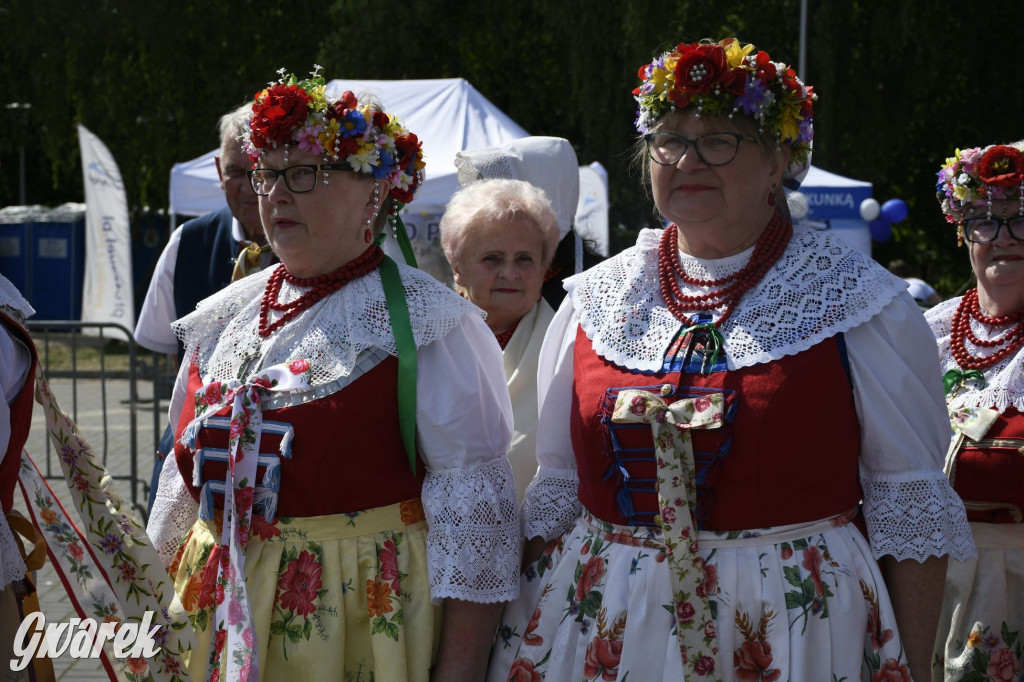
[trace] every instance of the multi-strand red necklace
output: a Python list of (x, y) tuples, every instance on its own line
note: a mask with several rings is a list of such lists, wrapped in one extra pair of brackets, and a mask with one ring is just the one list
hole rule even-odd
[(498, 334), (497, 332), (495, 335), (501, 349), (504, 350), (515, 332), (518, 325), (518, 322), (510, 326), (505, 332)]
[[(996, 317), (984, 314), (979, 305), (977, 288), (966, 291), (953, 317), (951, 327), (951, 353), (954, 359), (961, 368), (982, 370), (994, 366), (1010, 355), (1015, 354), (1024, 344), (1024, 308), (1008, 315)], [(1014, 326), (998, 337), (986, 340), (979, 339), (972, 331), (970, 321), (972, 319), (994, 328)], [(979, 356), (971, 355), (967, 350), (965, 341), (969, 339), (978, 348), (1000, 348), (995, 353)]]
[[(283, 264), (278, 265), (269, 278), (261, 301), (258, 332), (261, 337), (269, 337), (272, 333), (326, 296), (339, 289), (347, 283), (376, 269), (384, 257), (383, 251), (377, 245), (373, 245), (360, 256), (333, 272), (309, 278), (297, 278), (290, 274)], [(301, 296), (287, 303), (278, 302), (278, 298), (283, 281), (297, 287), (308, 288)], [(284, 314), (271, 324), (268, 319), (270, 309)]]
[[(721, 310), (721, 316), (714, 325), (720, 327), (731, 314), (736, 304), (745, 292), (757, 284), (785, 250), (792, 234), (792, 223), (776, 212), (759, 239), (748, 263), (734, 274), (718, 279), (704, 280), (690, 276), (683, 270), (678, 257), (677, 227), (671, 226), (665, 229), (659, 245), (659, 278), (661, 294), (669, 311), (680, 321), (689, 326), (697, 324), (686, 312)], [(688, 284), (708, 289), (707, 293), (694, 295), (684, 293), (678, 284), (680, 279)]]

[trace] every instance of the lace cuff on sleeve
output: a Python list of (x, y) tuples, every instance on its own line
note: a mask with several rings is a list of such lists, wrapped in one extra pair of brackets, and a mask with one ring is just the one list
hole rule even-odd
[(523, 536), (528, 539), (539, 536), (547, 541), (556, 537), (573, 524), (582, 510), (577, 496), (578, 486), (578, 476), (575, 469), (554, 469), (541, 466), (537, 475), (526, 491), (523, 503)]
[(911, 559), (923, 561), (930, 556), (945, 556), (962, 561), (977, 555), (963, 504), (941, 471), (919, 471), (897, 474), (874, 474), (872, 478), (860, 477), (864, 496), (864, 511), (874, 558), (889, 554), (898, 560)]
[(147, 534), (166, 568), (170, 565), (180, 543), (194, 524), (198, 516), (198, 505), (190, 495), (178, 470), (176, 460), (172, 454), (165, 459), (160, 475), (152, 511), (147, 526)]
[(432, 598), (436, 603), (447, 597), (480, 603), (492, 603), (510, 601), (518, 596), (521, 543), (513, 477), (507, 458), (501, 457), (462, 468), (439, 469), (428, 472), (423, 483), (422, 498), (428, 527), (427, 544), (427, 565)]

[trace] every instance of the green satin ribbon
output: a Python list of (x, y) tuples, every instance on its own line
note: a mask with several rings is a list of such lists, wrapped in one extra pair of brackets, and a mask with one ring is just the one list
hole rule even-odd
[(400, 432), (412, 472), (416, 475), (416, 452), (415, 443), (417, 391), (417, 366), (416, 345), (412, 330), (404, 289), (396, 263), (389, 257), (385, 255), (379, 266), (380, 273), (398, 356), (397, 385), (397, 400)]
[(713, 322), (706, 322), (693, 325), (682, 330), (683, 336), (700, 331), (704, 331), (707, 335), (707, 339), (704, 346), (701, 368), (701, 374), (710, 374), (714, 367), (723, 349), (724, 343), (724, 338), (720, 331), (716, 328)]
[(978, 370), (969, 370), (965, 371), (958, 369), (951, 369), (942, 376), (944, 391), (946, 395), (950, 394), (954, 389), (965, 382), (973, 380), (979, 382), (979, 388), (984, 388), (987, 383), (982, 372)]

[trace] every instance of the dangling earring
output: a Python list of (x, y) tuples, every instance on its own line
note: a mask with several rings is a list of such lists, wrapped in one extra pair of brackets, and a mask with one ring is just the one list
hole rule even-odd
[(776, 189), (776, 185), (773, 184), (770, 189), (769, 196), (768, 194), (767, 202), (769, 206), (775, 206), (776, 202), (776, 198), (775, 193)]
[(371, 219), (367, 218), (365, 222), (364, 237), (365, 242), (368, 244), (372, 241)]

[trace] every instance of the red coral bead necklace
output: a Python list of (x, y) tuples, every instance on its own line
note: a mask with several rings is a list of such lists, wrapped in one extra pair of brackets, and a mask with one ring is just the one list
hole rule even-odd
[[(1010, 355), (1016, 354), (1024, 344), (1024, 308), (1006, 316), (988, 316), (981, 310), (978, 299), (978, 292), (976, 288), (967, 291), (962, 298), (954, 314), (951, 325), (951, 353), (958, 366), (965, 370), (973, 369), (982, 370), (994, 366)], [(970, 326), (971, 318), (990, 327), (1010, 327), (1007, 331), (997, 337), (985, 340), (977, 338)], [(1000, 348), (990, 355), (973, 355), (967, 350), (966, 343), (967, 339), (978, 348)]]
[[(678, 229), (673, 225), (665, 229), (659, 244), (659, 281), (661, 294), (669, 311), (681, 322), (691, 327), (696, 323), (685, 311), (699, 311), (722, 310), (721, 315), (714, 325), (719, 328), (728, 319), (742, 295), (758, 283), (783, 253), (792, 235), (792, 223), (776, 211), (758, 240), (748, 263), (734, 274), (717, 279), (700, 279), (689, 275), (683, 270), (678, 257)], [(682, 291), (678, 280), (707, 289), (705, 294), (687, 294)]]
[(518, 322), (511, 326), (504, 332), (495, 335), (501, 349), (504, 350), (515, 332), (518, 325)]
[[(349, 282), (365, 275), (377, 268), (383, 258), (383, 252), (377, 245), (373, 245), (361, 255), (333, 272), (309, 278), (299, 278), (291, 275), (283, 264), (279, 264), (269, 277), (260, 305), (258, 333), (263, 338), (269, 337), (272, 333), (328, 295), (336, 291)], [(295, 286), (308, 289), (299, 297), (286, 303), (280, 302), (278, 299), (283, 281)], [(269, 310), (283, 313), (275, 322), (269, 323)]]

